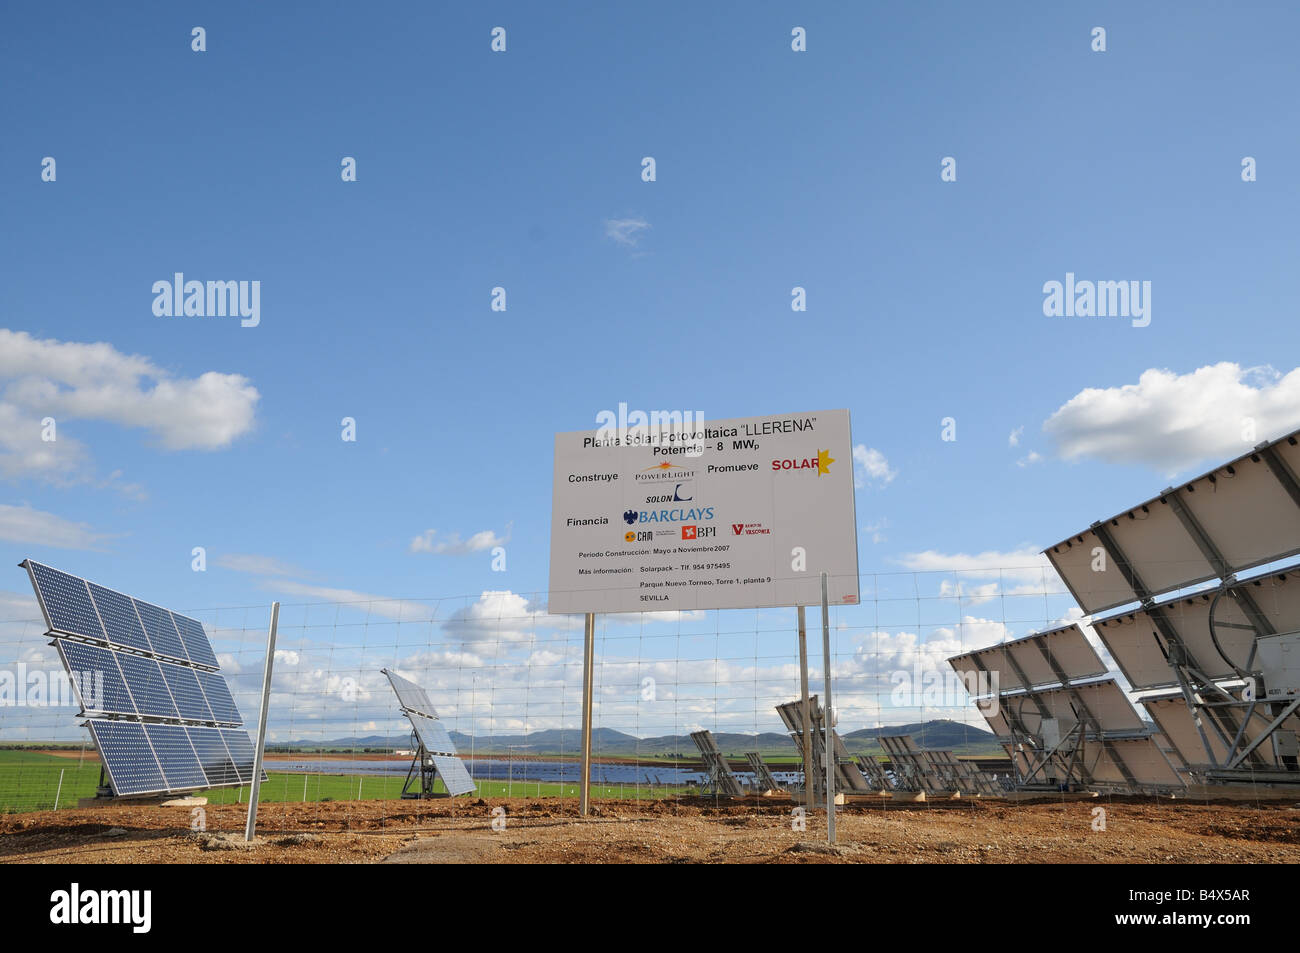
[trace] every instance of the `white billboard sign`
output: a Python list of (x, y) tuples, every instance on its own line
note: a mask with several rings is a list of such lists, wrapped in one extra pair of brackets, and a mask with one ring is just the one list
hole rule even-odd
[(829, 573), (829, 601), (834, 604), (857, 604), (859, 597), (852, 445), (847, 409), (717, 421), (675, 421), (669, 426), (614, 427), (555, 435), (549, 607), (551, 613), (656, 611), (813, 605), (821, 602), (820, 572)]

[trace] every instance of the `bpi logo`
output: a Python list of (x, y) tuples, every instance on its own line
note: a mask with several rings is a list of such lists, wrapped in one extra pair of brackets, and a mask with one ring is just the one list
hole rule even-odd
[(716, 536), (716, 527), (711, 527), (694, 525), (682, 526), (682, 532), (681, 536), (682, 540), (698, 540)]
[(684, 540), (693, 540), (697, 539), (698, 526), (692, 525), (682, 526), (681, 533), (681, 538)]

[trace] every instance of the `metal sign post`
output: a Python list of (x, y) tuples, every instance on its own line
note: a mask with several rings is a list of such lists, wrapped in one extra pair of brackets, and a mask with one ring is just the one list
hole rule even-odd
[(272, 607), (264, 674), (261, 704), (253, 770), (253, 775), (246, 826), (245, 836), (246, 842), (254, 839), (259, 799), (263, 759), (267, 725), (269, 705), (280, 602), (273, 602)]
[(810, 711), (805, 608), (801, 605), (797, 607), (799, 658), (800, 662), (802, 730), (801, 737), (805, 790), (805, 806), (808, 811), (815, 809), (815, 768), (812, 750), (812, 725)]
[(821, 575), (822, 611), (825, 686), (825, 697), (823, 711), (824, 742), (826, 753), (825, 783), (828, 826), (828, 844), (832, 845), (836, 844), (835, 815), (835, 764), (833, 712), (831, 690), (832, 677), (829, 620), (828, 585), (828, 574), (824, 570)]
[(580, 816), (586, 817), (589, 813), (590, 801), (591, 749), (592, 723), (594, 646), (595, 624), (595, 613), (587, 613), (585, 619), (582, 719), (580, 799)]

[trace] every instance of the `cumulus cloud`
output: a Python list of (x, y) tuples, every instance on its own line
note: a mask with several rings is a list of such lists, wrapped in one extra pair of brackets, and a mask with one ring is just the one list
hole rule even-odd
[(71, 521), (51, 513), (34, 509), (28, 505), (21, 506), (0, 504), (0, 539), (23, 544), (36, 544), (74, 550), (101, 550), (113, 536), (95, 531), (88, 523)]
[(1015, 447), (1019, 446), (1022, 437), (1025, 429), (1023, 425), (1016, 428), (1009, 434), (1008, 443), (1010, 447)]
[(468, 539), (462, 540), (458, 533), (452, 533), (444, 539), (434, 540), (438, 530), (428, 529), (422, 534), (413, 538), (407, 548), (410, 553), (428, 553), (460, 555), (488, 550), (506, 544), (510, 537), (510, 529), (508, 524), (505, 537), (497, 536), (493, 530), (485, 530), (471, 535)]
[(968, 606), (975, 606), (1001, 596), (1037, 595), (1062, 589), (1059, 579), (1047, 558), (1036, 547), (1024, 546), (1012, 551), (986, 551), (974, 554), (958, 553), (943, 553), (931, 550), (906, 554), (899, 561), (908, 569), (940, 575), (938, 593), (941, 597), (962, 599)]
[(605, 220), (605, 233), (607, 237), (622, 245), (633, 247), (637, 245), (642, 233), (651, 228), (650, 224), (642, 218), (636, 217), (609, 219)]
[[(252, 428), (259, 393), (244, 376), (207, 371), (194, 378), (178, 377), (142, 356), (123, 354), (105, 342), (87, 343), (37, 339), (26, 333), (0, 328), (0, 474), (9, 478), (38, 477), (60, 485), (88, 481), (89, 455), (85, 447), (66, 431), (67, 421), (99, 421), (147, 431), (162, 448), (172, 450), (225, 448)], [(48, 417), (56, 422), (55, 441), (43, 440), (43, 420)]]
[(1270, 367), (1244, 368), (1232, 362), (1223, 362), (1180, 375), (1169, 370), (1151, 368), (1140, 375), (1137, 383), (1107, 388), (1087, 388), (1069, 400), (1044, 423), (1044, 431), (1055, 440), (1060, 456), (1067, 460), (1090, 458), (1112, 463), (1143, 464), (1169, 476), (1204, 461), (1230, 458), (1246, 452), (1265, 439), (1277, 437), (1300, 424), (1300, 367), (1284, 375)]
[(1017, 466), (1023, 468), (1033, 465), (1042, 461), (1043, 457), (1036, 451), (1031, 450), (1027, 455), (1017, 460)]
[(891, 468), (884, 454), (878, 450), (859, 444), (853, 448), (853, 457), (856, 464), (855, 473), (855, 486), (861, 488), (869, 483), (879, 486), (887, 485), (896, 477), (897, 471)]

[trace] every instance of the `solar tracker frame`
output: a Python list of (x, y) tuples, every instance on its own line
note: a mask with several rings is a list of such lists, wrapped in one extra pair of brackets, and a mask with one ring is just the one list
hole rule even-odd
[[(1064, 683), (1073, 683), (1108, 674), (1107, 667), (1078, 624), (1071, 623), (947, 659), (950, 666), (960, 675), (970, 672), (996, 672), (998, 676), (997, 693)], [(991, 690), (975, 692), (976, 697), (994, 694)]]
[[(1212, 680), (1238, 678), (1238, 672), (1220, 657), (1209, 634), (1209, 612), (1217, 589), (1156, 601), (1151, 607), (1116, 614), (1093, 622), (1095, 630), (1135, 691), (1160, 690), (1178, 686), (1178, 678), (1161, 648), (1165, 639), (1152, 615), (1158, 613), (1163, 624), (1171, 626), (1199, 670)], [(1245, 590), (1260, 614), (1275, 633), (1300, 629), (1300, 562), (1240, 580), (1232, 588)], [(1258, 635), (1240, 627), (1252, 624), (1248, 612), (1230, 595), (1220, 599), (1215, 613), (1216, 634), (1229, 658), (1244, 666)]]
[[(1300, 554), (1300, 485), (1295, 474), (1300, 463), (1300, 434), (1300, 429), (1232, 460), (1048, 548), (1045, 553), (1085, 613), (1091, 615)], [(1093, 571), (1093, 549), (1100, 545), (1108, 554), (1103, 570)]]

